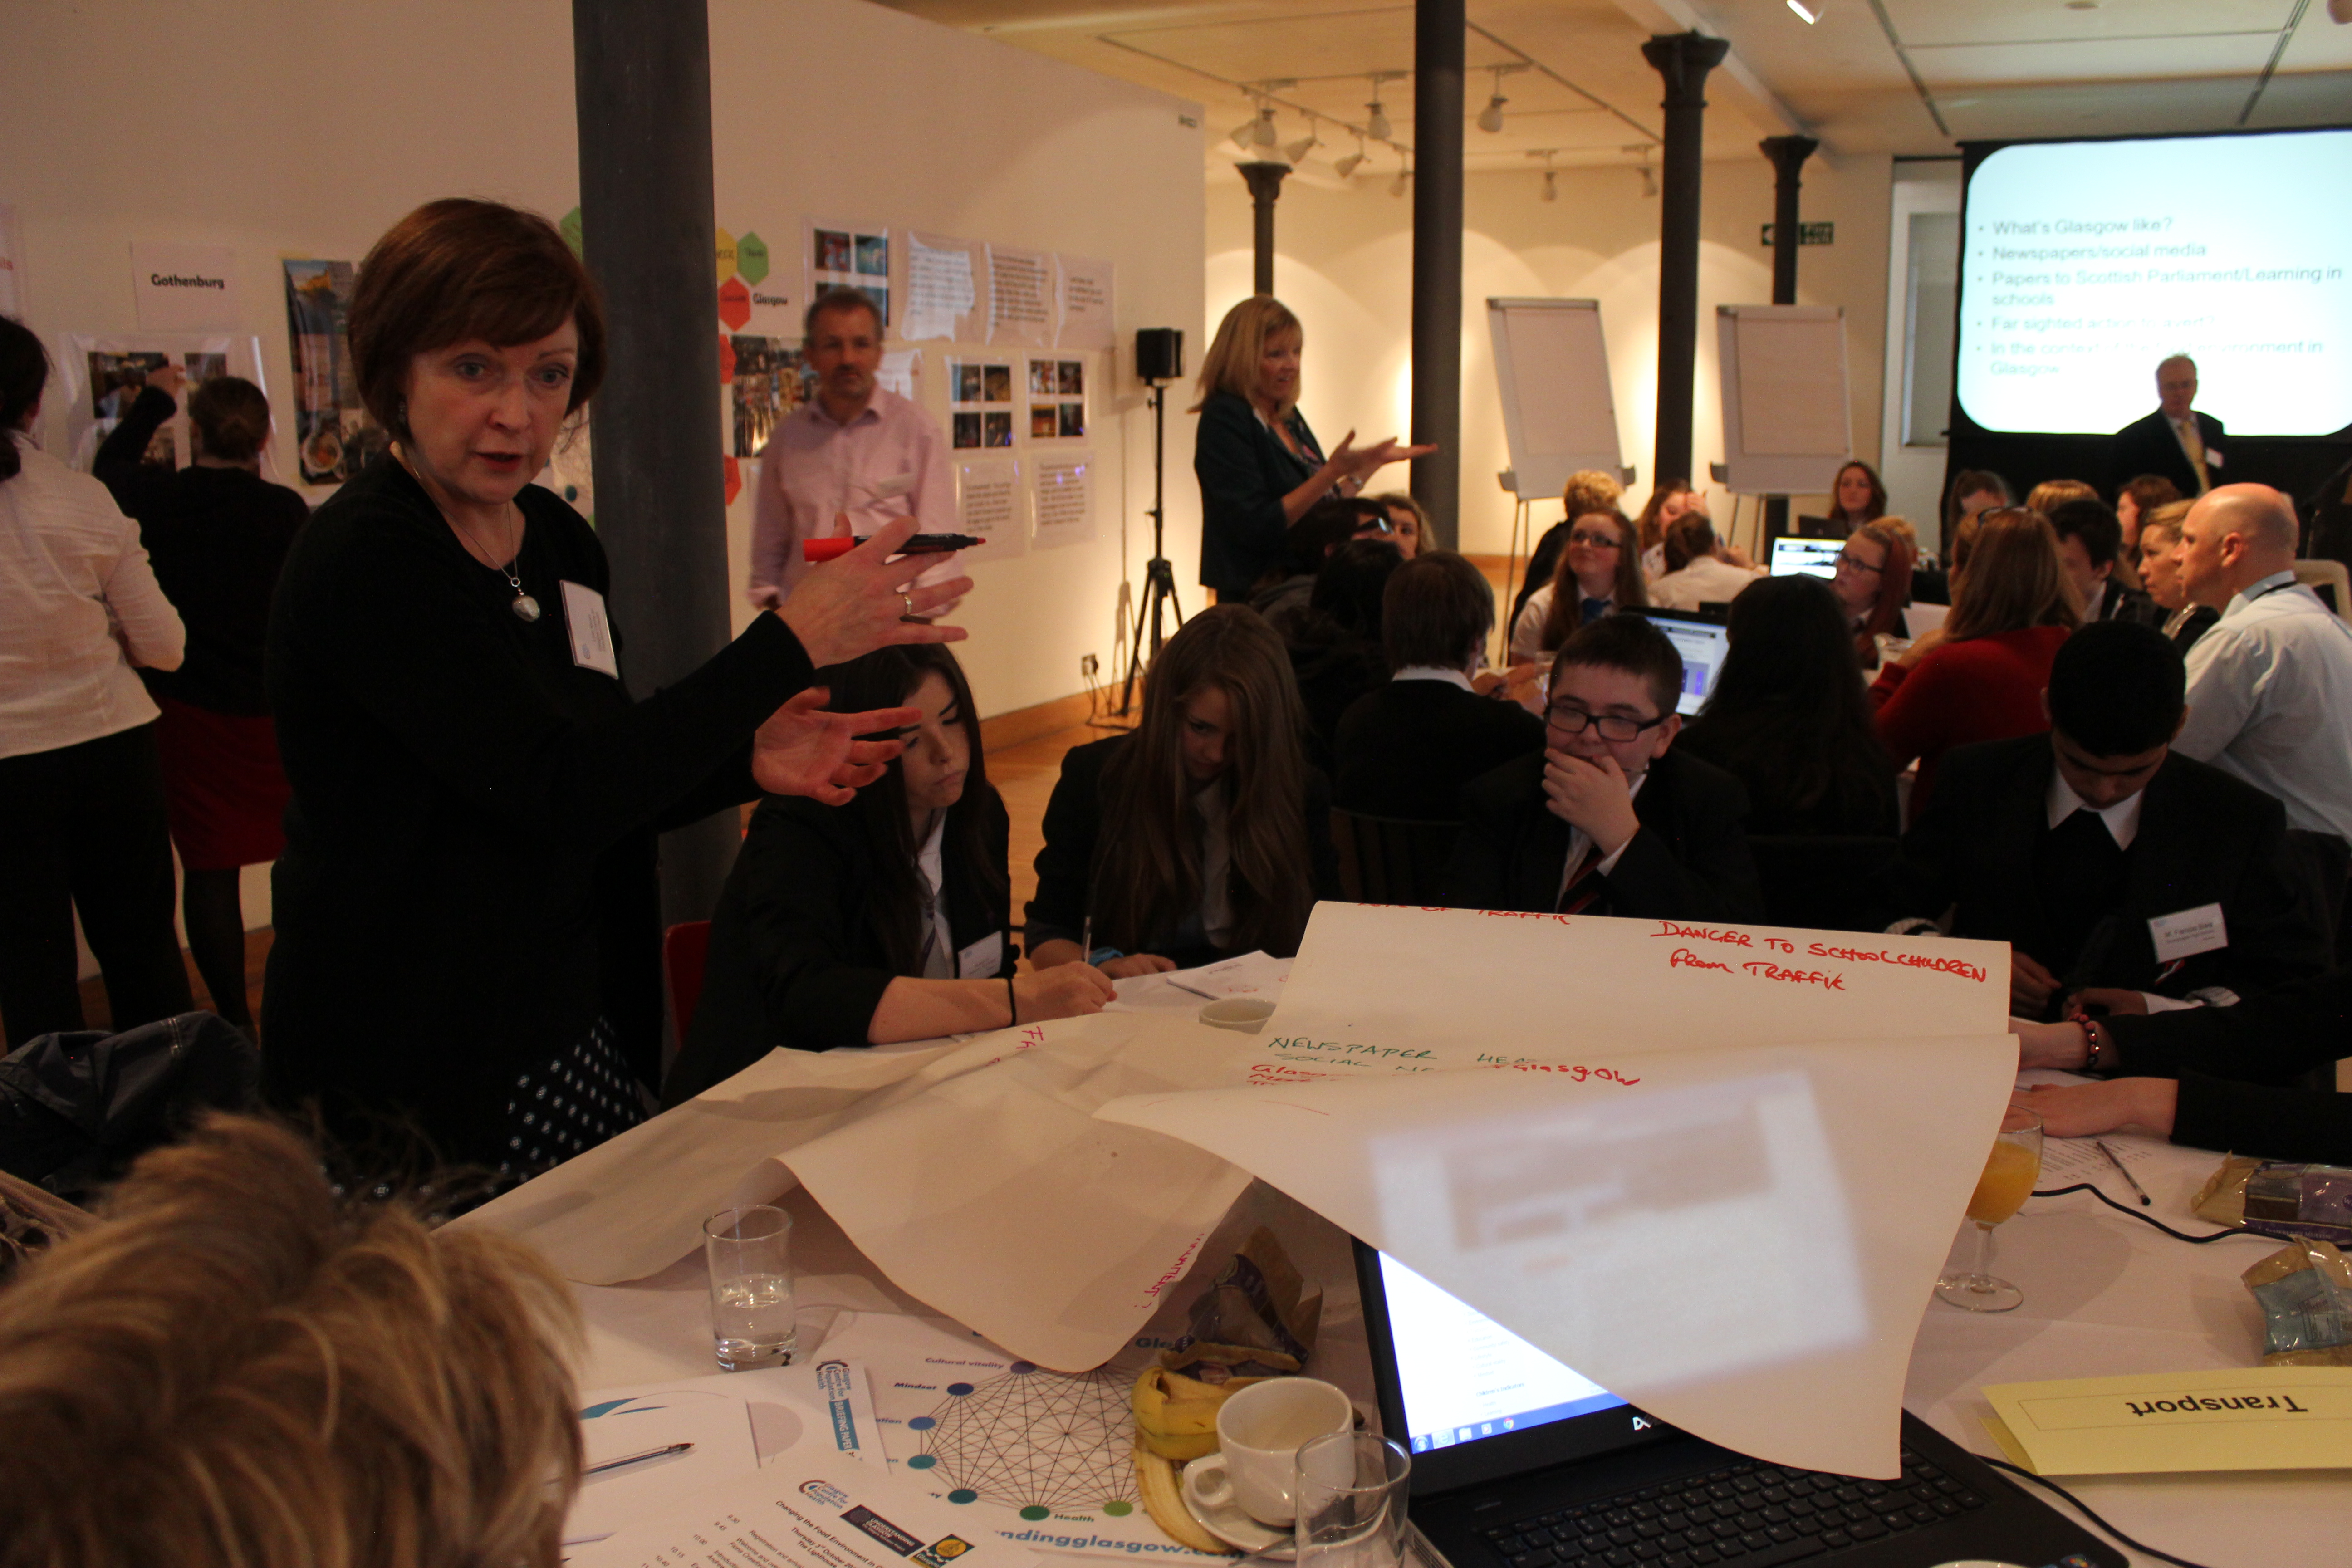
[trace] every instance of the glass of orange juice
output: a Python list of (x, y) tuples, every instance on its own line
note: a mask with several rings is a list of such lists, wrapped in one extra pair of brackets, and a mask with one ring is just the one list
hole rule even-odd
[(1953, 1306), (1974, 1311), (1996, 1312), (2015, 1310), (2024, 1300), (2020, 1287), (1988, 1273), (1993, 1228), (2014, 1215), (2032, 1193), (2040, 1173), (2044, 1123), (2036, 1112), (2012, 1105), (2005, 1112), (2000, 1130), (1966, 1211), (1978, 1228), (1974, 1270), (1946, 1274), (1936, 1288), (1938, 1297)]

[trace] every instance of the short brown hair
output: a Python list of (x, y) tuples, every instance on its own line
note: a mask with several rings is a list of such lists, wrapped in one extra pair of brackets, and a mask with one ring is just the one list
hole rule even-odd
[(2097, 489), (2085, 481), (2067, 479), (2047, 479), (2032, 488), (2024, 504), (2027, 509), (2049, 518), (2060, 505), (2072, 500), (2099, 499)]
[(592, 277), (552, 224), (541, 216), (499, 203), (446, 197), (416, 208), (380, 238), (362, 263), (346, 321), (358, 389), (368, 412), (397, 438), (406, 439), (405, 392), (415, 356), (478, 339), (501, 348), (536, 342), (572, 321), (578, 331), (579, 347), (567, 412), (576, 412), (595, 392), (605, 368), (605, 340), (600, 293)]
[(248, 1118), (215, 1117), (185, 1143), (147, 1154), (115, 1191), (101, 1222), (35, 1259), (0, 1298), (0, 1430), (7, 1434), (11, 1484), (0, 1495), (0, 1565), (175, 1563), (189, 1568), (369, 1568), (434, 1563), (555, 1564), (582, 1451), (567, 1353), (577, 1341), (576, 1309), (563, 1282), (526, 1247), (481, 1229), (431, 1230), (399, 1205), (340, 1205), (311, 1148), (286, 1129)]
[(188, 399), (187, 411), (205, 456), (235, 464), (254, 460), (270, 435), (270, 409), (265, 395), (257, 385), (238, 376), (217, 376), (205, 381)]
[(1565, 517), (1571, 522), (1576, 517), (1595, 511), (1618, 510), (1623, 495), (1623, 487), (1614, 477), (1601, 470), (1584, 469), (1572, 472), (1565, 482), (1562, 497)]
[(1958, 640), (2042, 626), (2058, 626), (2071, 630), (2081, 623), (2081, 605), (2062, 565), (2056, 533), (2047, 518), (2028, 508), (1992, 509), (1981, 514), (1966, 570), (1955, 578), (1952, 607), (1946, 622), (1947, 638)]
[(1383, 591), (1381, 630), (1383, 651), (1392, 671), (1415, 667), (1457, 669), (1493, 630), (1496, 619), (1494, 589), (1483, 574), (1463, 556), (1451, 551), (1429, 550), (1405, 562), (1390, 576)]
[(859, 310), (867, 313), (875, 322), (875, 333), (877, 341), (883, 336), (885, 329), (880, 308), (871, 295), (860, 288), (845, 285), (835, 285), (823, 289), (808, 305), (803, 317), (803, 342), (814, 338), (815, 323), (820, 316), (838, 311)]
[(1684, 663), (1673, 642), (1648, 617), (1638, 615), (1612, 615), (1580, 626), (1561, 647), (1551, 667), (1551, 687), (1557, 691), (1564, 671), (1571, 668), (1587, 667), (1619, 670), (1644, 680), (1662, 718), (1677, 712), (1684, 678)]

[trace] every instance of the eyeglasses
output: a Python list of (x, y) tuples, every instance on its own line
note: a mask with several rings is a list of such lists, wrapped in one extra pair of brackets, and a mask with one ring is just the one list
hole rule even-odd
[(1856, 570), (1876, 574), (1884, 571), (1884, 566), (1872, 564), (1848, 552), (1843, 552), (1836, 559), (1836, 565), (1840, 567), (1851, 567)]
[(1594, 549), (1618, 550), (1621, 546), (1621, 541), (1614, 535), (1585, 531), (1570, 533), (1568, 543)]
[(1555, 702), (1547, 709), (1547, 723), (1569, 735), (1581, 734), (1588, 727), (1595, 728), (1602, 740), (1620, 743), (1636, 741), (1643, 732), (1664, 722), (1665, 714), (1644, 721), (1616, 715), (1598, 715), (1566, 702)]

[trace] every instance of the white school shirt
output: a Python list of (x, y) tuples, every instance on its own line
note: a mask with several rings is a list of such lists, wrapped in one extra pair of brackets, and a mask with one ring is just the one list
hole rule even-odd
[(164, 670), (179, 667), (186, 636), (179, 616), (157, 584), (135, 523), (121, 512), (100, 480), (73, 471), (16, 432), (21, 470), (0, 486), (0, 757), (33, 754), (95, 740), (153, 721), (160, 714), (133, 669), (132, 662)]
[[(1568, 889), (1569, 879), (1593, 845), (1592, 837), (1581, 827), (1571, 825), (1570, 838), (1562, 865), (1559, 886), (1555, 895), (1555, 906)], [(1631, 837), (1618, 849), (1596, 863), (1593, 874), (1604, 876), (1611, 873), (1633, 841)], [(1629, 783), (1629, 799), (1637, 799), (1647, 778), (1647, 769)]]
[(943, 837), (946, 811), (932, 812), (930, 826), (918, 855), (918, 868), (924, 892), (925, 939), (922, 978), (957, 978), (959, 956), (944, 908)]
[(2352, 629), (2286, 570), (2250, 584), (2186, 653), (2188, 718), (2174, 750), (2210, 763), (2282, 800), (2290, 826), (2352, 837)]
[(1654, 606), (1694, 612), (1705, 602), (1728, 602), (1764, 574), (1762, 571), (1741, 568), (1712, 555), (1697, 557), (1679, 571), (1662, 575), (1649, 585), (1649, 598)]
[(824, 413), (821, 400), (813, 398), (779, 423), (761, 456), (756, 493), (749, 597), (757, 605), (780, 603), (808, 568), (800, 548), (805, 540), (835, 536), (837, 517), (848, 515), (851, 533), (865, 536), (900, 516), (916, 516), (922, 532), (953, 532), (960, 523), (947, 442), (934, 421), (915, 403), (877, 386), (866, 408), (845, 425)]

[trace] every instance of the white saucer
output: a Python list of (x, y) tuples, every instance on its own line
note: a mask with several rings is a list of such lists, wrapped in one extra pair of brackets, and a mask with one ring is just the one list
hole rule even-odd
[(1270, 1561), (1289, 1562), (1296, 1560), (1295, 1533), (1263, 1524), (1234, 1504), (1213, 1510), (1205, 1510), (1181, 1481), (1199, 1467), (1222, 1464), (1223, 1456), (1213, 1452), (1189, 1462), (1180, 1475), (1180, 1495), (1189, 1515), (1206, 1531), (1244, 1552)]

